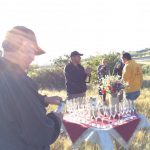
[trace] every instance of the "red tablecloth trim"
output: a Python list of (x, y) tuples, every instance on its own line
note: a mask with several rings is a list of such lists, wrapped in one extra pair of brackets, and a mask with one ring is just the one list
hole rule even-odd
[[(82, 134), (84, 132), (90, 127), (92, 123), (96, 124), (96, 122), (94, 121), (92, 121), (88, 124), (90, 125), (81, 124), (69, 121), (64, 119), (63, 122), (64, 125), (69, 135), (72, 142), (73, 143), (77, 142), (76, 141)], [(138, 118), (131, 120), (124, 123), (120, 125), (114, 126), (113, 127), (126, 142), (128, 142), (132, 136), (135, 131), (138, 124), (139, 124), (140, 120), (141, 119)], [(103, 120), (103, 124), (101, 121), (98, 121), (98, 124), (101, 125), (107, 125), (109, 122), (105, 120), (104, 122)], [(113, 123), (116, 120), (112, 120)]]
[(89, 127), (85, 125), (72, 122), (66, 121), (68, 120), (63, 120), (63, 125), (64, 123), (65, 128), (67, 131), (67, 132), (69, 135), (72, 142), (73, 143), (75, 143), (78, 138), (82, 135), (82, 133), (86, 131)]
[(126, 142), (129, 142), (130, 139), (134, 133), (140, 121), (139, 117), (138, 119), (137, 117), (136, 119), (129, 121), (121, 125), (117, 126), (114, 127), (114, 128)]

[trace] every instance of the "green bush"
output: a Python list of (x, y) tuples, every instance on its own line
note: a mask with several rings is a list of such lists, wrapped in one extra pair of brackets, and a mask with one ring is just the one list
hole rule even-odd
[(29, 76), (35, 80), (39, 85), (39, 87), (43, 89), (47, 88), (48, 89), (52, 89), (52, 90), (54, 89), (61, 90), (65, 88), (65, 80), (64, 75), (62, 70), (54, 69), (51, 68), (51, 66), (47, 66), (45, 67), (39, 67), (34, 70), (30, 71), (32, 70), (30, 68), (29, 75)]
[(91, 81), (93, 82), (91, 83), (94, 83), (98, 81), (97, 75), (97, 71), (98, 67), (101, 63), (103, 58), (106, 58), (108, 62), (108, 64), (110, 68), (110, 73), (113, 74), (113, 70), (115, 65), (117, 61), (118, 60), (117, 55), (116, 53), (111, 53), (107, 55), (102, 55), (92, 56), (84, 60), (83, 59), (83, 64), (85, 67), (89, 67), (88, 66), (92, 68), (93, 69)]

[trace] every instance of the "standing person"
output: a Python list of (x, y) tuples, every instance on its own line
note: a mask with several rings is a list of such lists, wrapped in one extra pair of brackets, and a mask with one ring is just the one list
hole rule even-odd
[[(126, 52), (123, 51), (121, 55), (121, 53), (118, 53), (118, 60), (115, 65), (113, 72), (113, 75), (115, 75), (119, 76), (120, 80), (122, 78), (122, 74), (124, 66), (124, 64), (121, 57), (122, 57), (122, 54)], [(123, 100), (123, 90), (121, 90), (118, 94), (119, 101)]]
[[(103, 60), (102, 58), (102, 64), (99, 65), (98, 69), (97, 73), (98, 71), (98, 77), (100, 86), (102, 83), (101, 82), (102, 78), (104, 78), (108, 75), (110, 74), (110, 70), (108, 66), (108, 63), (105, 57)], [(102, 90), (104, 90), (99, 87), (99, 95), (102, 96), (102, 101), (105, 106), (106, 103), (106, 93), (103, 93)]]
[(122, 63), (121, 55), (122, 54), (118, 53), (118, 60), (116, 64), (115, 65), (113, 73), (115, 75), (120, 75), (118, 76), (122, 77), (122, 73), (124, 65), (123, 61)]
[(133, 60), (132, 59), (130, 54), (128, 53), (124, 53), (122, 57), (123, 61), (125, 65), (124, 70), (123, 68), (123, 73), (122, 78), (124, 82), (128, 85), (125, 89), (126, 99), (129, 100), (133, 101), (137, 99), (140, 95), (140, 90), (142, 85), (143, 77), (142, 70), (139, 64), (138, 64)]
[(71, 61), (66, 65), (65, 70), (66, 85), (67, 91), (68, 99), (71, 99), (79, 97), (84, 97), (86, 93), (87, 88), (86, 84), (86, 80), (88, 76), (89, 78), (91, 74), (91, 70), (90, 68), (84, 69), (84, 68), (81, 64), (81, 56), (83, 56), (83, 54), (78, 53), (80, 52), (74, 51), (73, 51), (70, 56), (71, 57)]
[(61, 114), (54, 113), (50, 113), (46, 115), (45, 107), (49, 104), (60, 104), (61, 98), (57, 96), (49, 97), (40, 95), (38, 92), (38, 88), (36, 83), (30, 78), (26, 74), (26, 70), (28, 69), (29, 65), (34, 59), (35, 55), (40, 55), (44, 53), (42, 49), (38, 47), (35, 35), (33, 31), (23, 26), (16, 26), (6, 34), (5, 40), (3, 41), (2, 45), (4, 52), (4, 56), (0, 60), (0, 119), (1, 117), (0, 126), (0, 149), (5, 150), (49, 150), (49, 145), (53, 143), (57, 138), (59, 134), (60, 130), (61, 122)]

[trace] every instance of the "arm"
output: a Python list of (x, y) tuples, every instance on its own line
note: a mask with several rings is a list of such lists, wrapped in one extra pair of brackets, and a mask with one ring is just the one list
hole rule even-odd
[(122, 77), (123, 81), (128, 82), (131, 78), (131, 69), (128, 65), (124, 67)]
[(66, 66), (64, 70), (65, 77), (67, 81), (73, 81), (74, 80), (73, 75), (73, 74), (70, 67), (68, 66)]
[[(33, 94), (32, 90), (27, 87), (23, 85), (23, 82), (20, 82), (18, 78), (16, 81), (7, 79), (7, 75), (3, 78), (6, 80), (0, 80), (1, 81), (0, 88), (0, 99), (2, 100), (4, 112), (0, 114), (1, 118), (8, 118), (7, 114), (8, 115), (10, 120), (12, 120), (13, 128), (14, 132), (19, 134), (20, 138), (26, 144), (35, 147), (42, 147), (47, 146), (51, 144), (55, 141), (59, 134), (60, 130), (60, 126), (61, 120), (57, 116), (53, 114), (49, 116), (46, 116), (45, 108), (41, 105), (38, 99), (37, 95)], [(4, 123), (6, 124), (6, 129), (7, 131), (7, 124), (11, 123), (10, 122), (9, 120), (7, 122), (7, 119)], [(14, 137), (16, 136), (15, 134)]]

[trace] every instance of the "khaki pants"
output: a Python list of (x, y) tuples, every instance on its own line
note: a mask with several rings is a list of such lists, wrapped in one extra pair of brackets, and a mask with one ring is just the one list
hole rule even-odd
[(69, 96), (67, 98), (68, 100), (71, 99), (82, 97), (85, 97), (86, 95), (85, 91), (84, 93), (74, 94), (68, 94), (70, 93), (66, 94)]

